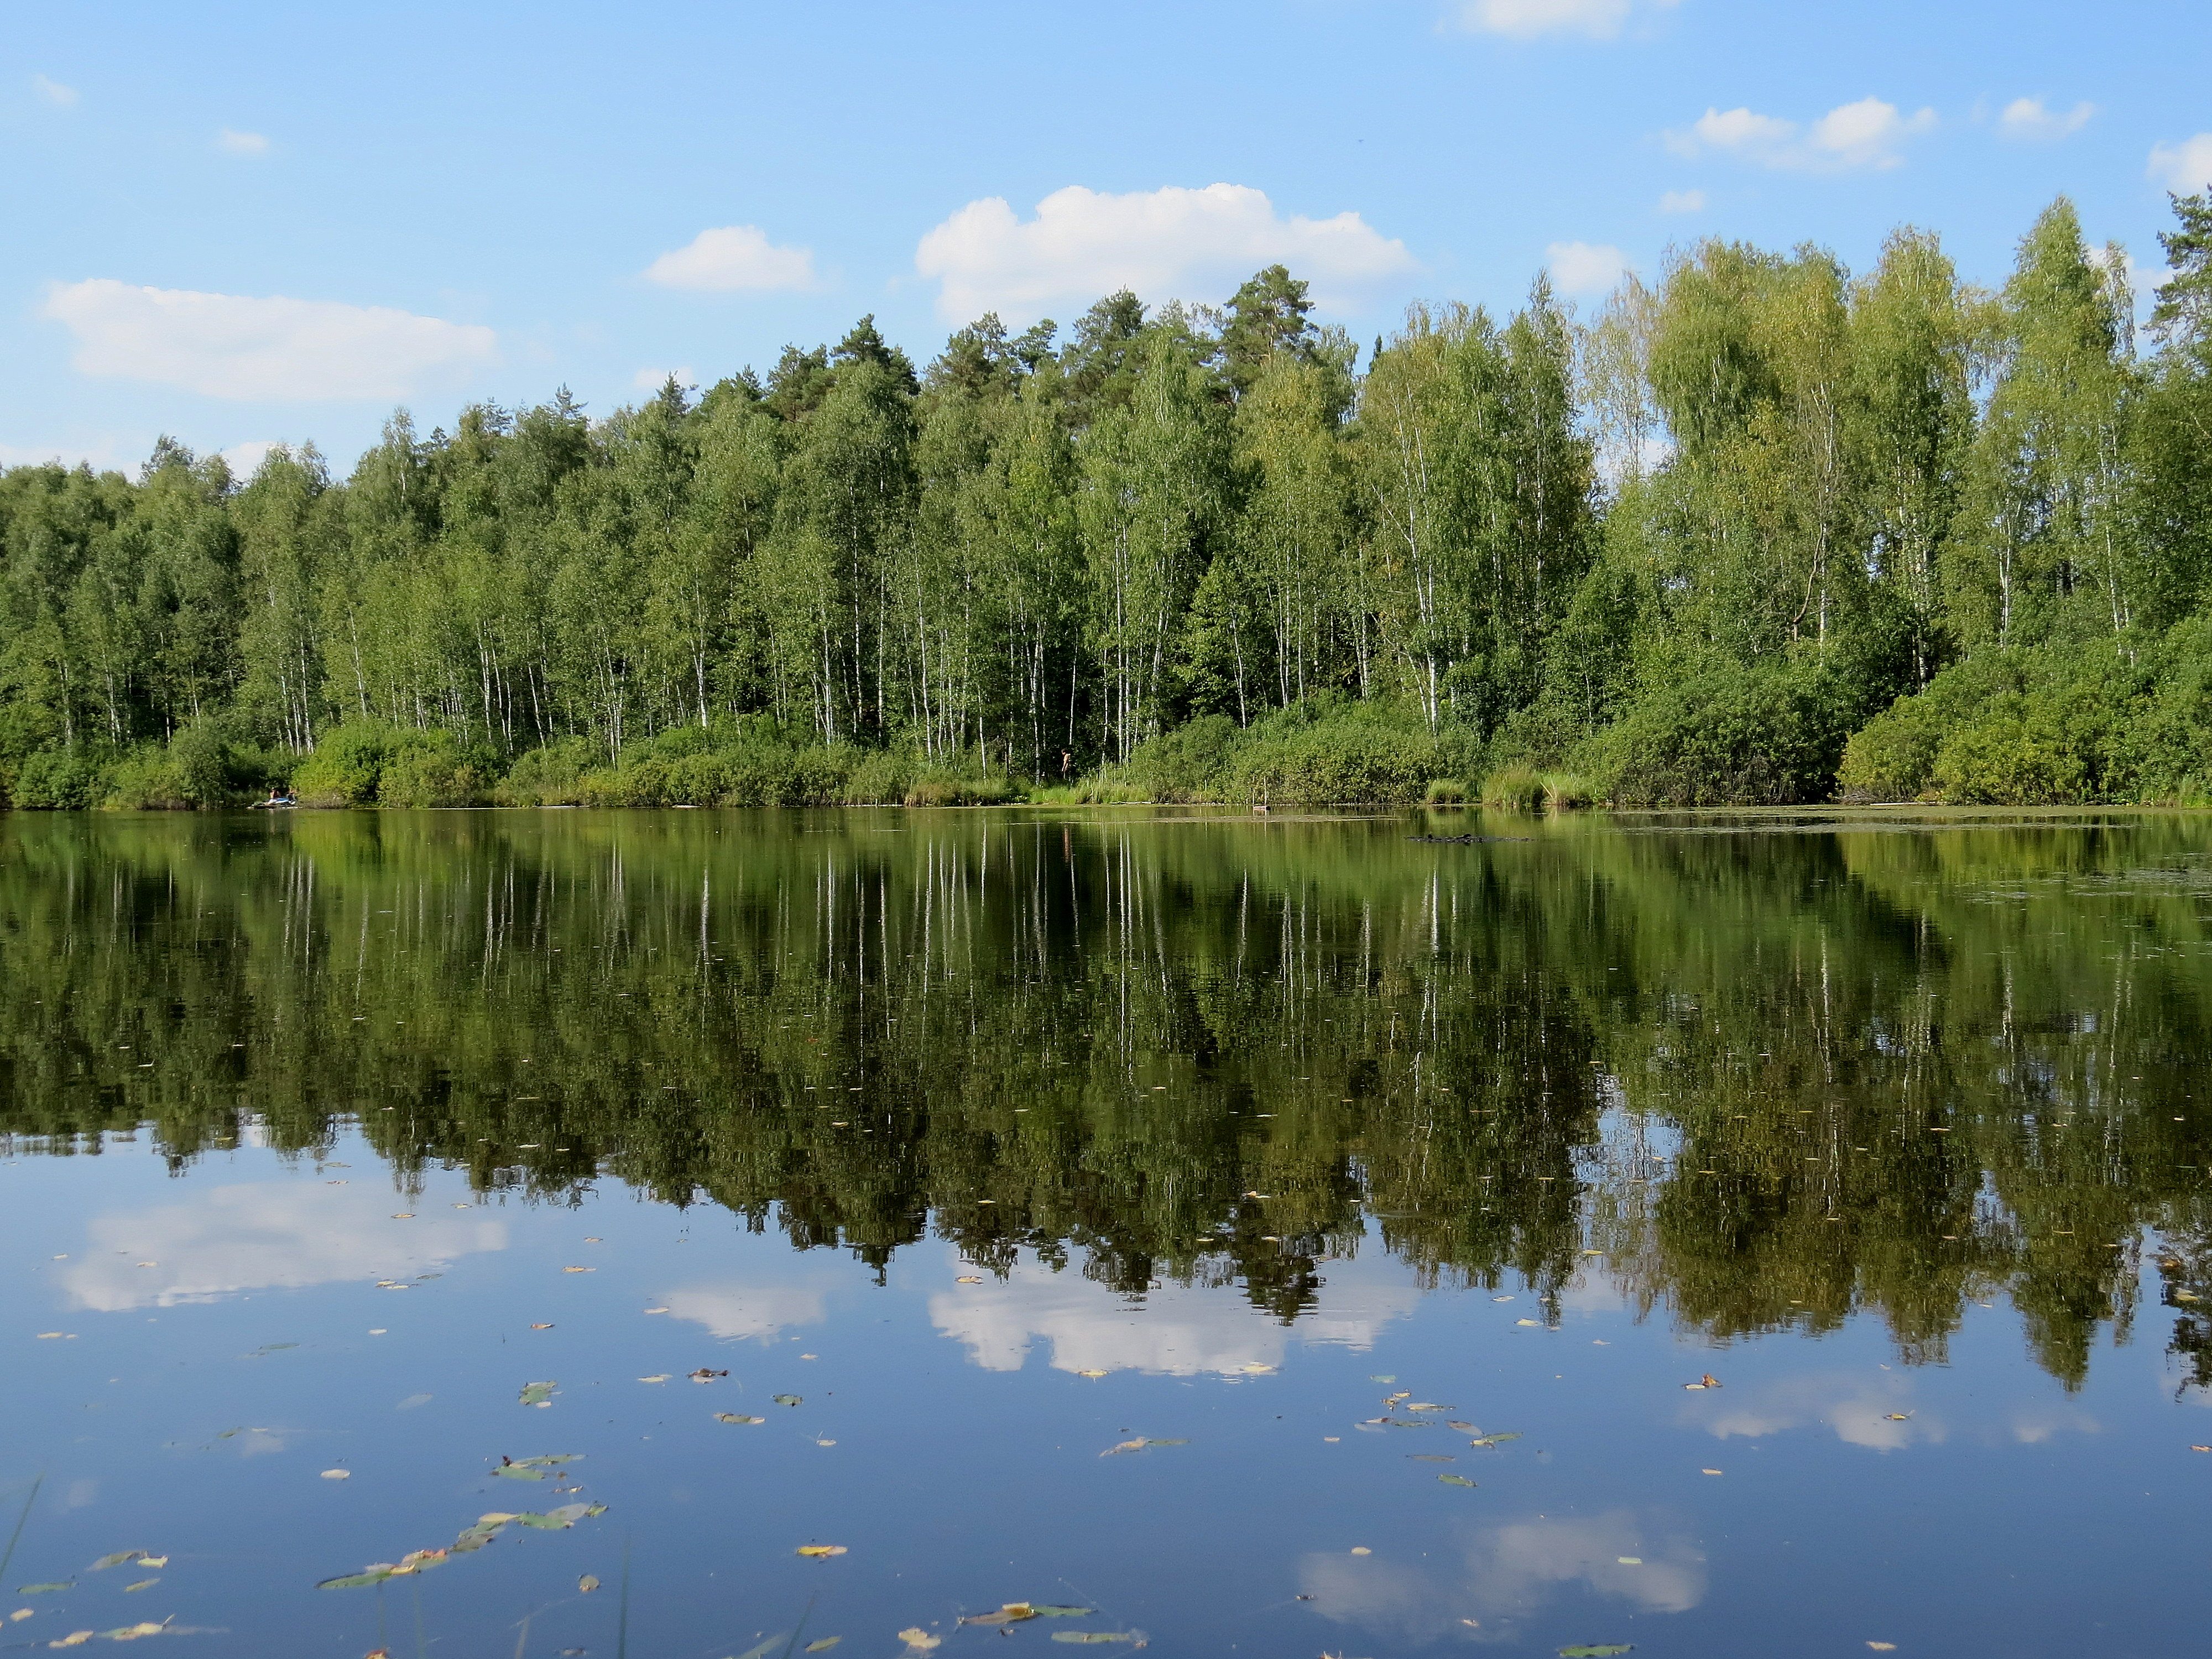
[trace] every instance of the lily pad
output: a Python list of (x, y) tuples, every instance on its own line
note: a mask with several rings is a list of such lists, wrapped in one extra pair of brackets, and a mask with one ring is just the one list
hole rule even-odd
[(1468, 1488), (1475, 1488), (1478, 1483), (1468, 1478), (1453, 1474), (1443, 1474), (1437, 1477), (1440, 1483)]
[(557, 1382), (529, 1382), (520, 1391), (519, 1402), (527, 1406), (542, 1407), (549, 1405), (551, 1398), (557, 1389)]

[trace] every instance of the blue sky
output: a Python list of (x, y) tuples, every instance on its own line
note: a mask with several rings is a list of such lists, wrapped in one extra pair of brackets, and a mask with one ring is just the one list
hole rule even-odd
[(1899, 222), (1936, 228), (1970, 278), (2001, 281), (2019, 233), (2055, 193), (2073, 195), (2090, 231), (2154, 268), (2167, 189), (2212, 182), (2212, 7), (2201, 0), (1243, 0), (1207, 4), (692, 4), (68, 5), (0, 3), (0, 465), (56, 456), (135, 468), (160, 432), (249, 459), (268, 441), (314, 440), (343, 471), (399, 402), (426, 431), (471, 400), (527, 404), (562, 386), (603, 414), (670, 369), (701, 382), (840, 334), (863, 312), (924, 361), (953, 325), (993, 305), (1011, 322), (1073, 316), (1109, 287), (1216, 301), (1258, 264), (1283, 258), (1361, 340), (1389, 330), (1410, 298), (1462, 298), (1508, 309), (1544, 264), (1589, 307), (1622, 261), (1650, 276), (1668, 246), (1709, 235), (1825, 245), (1862, 269)]

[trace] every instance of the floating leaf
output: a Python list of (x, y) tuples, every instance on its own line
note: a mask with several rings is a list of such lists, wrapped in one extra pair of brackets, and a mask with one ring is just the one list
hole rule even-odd
[(1453, 1455), (1428, 1454), (1409, 1455), (1409, 1461), (1443, 1462), (1456, 1461)]
[(350, 1476), (350, 1471), (342, 1468), (331, 1468), (321, 1472), (319, 1477), (326, 1480), (339, 1481), (349, 1480)]
[(1469, 1488), (1476, 1488), (1477, 1483), (1465, 1477), (1452, 1474), (1443, 1474), (1437, 1477), (1441, 1483)]
[(657, 1384), (665, 1382), (670, 1379), (672, 1374), (656, 1374), (637, 1377), (641, 1383)]
[(551, 1397), (557, 1389), (557, 1382), (529, 1382), (521, 1390), (519, 1397), (520, 1402), (526, 1406), (543, 1407), (549, 1405)]
[(1038, 1617), (1054, 1618), (1087, 1616), (1096, 1610), (1089, 1607), (1048, 1604), (1032, 1604), (1034, 1611)]
[(1870, 1640), (1866, 1643), (1866, 1646), (1871, 1650), (1886, 1652), (1895, 1650), (1896, 1644), (1893, 1643)]
[(1054, 1632), (1051, 1638), (1055, 1643), (1091, 1644), (1125, 1643), (1134, 1639), (1132, 1632), (1079, 1632), (1066, 1631)]
[(796, 1553), (803, 1557), (822, 1559), (841, 1556), (848, 1552), (848, 1547), (835, 1545), (808, 1545), (797, 1547)]
[(578, 1581), (578, 1590), (583, 1594), (590, 1594), (597, 1591), (601, 1586), (601, 1581), (595, 1576), (588, 1573), (581, 1576)]
[(984, 1283), (983, 1278), (979, 1275), (960, 1275), (956, 1281), (962, 1284), (974, 1285)]
[(825, 1651), (837, 1645), (843, 1638), (838, 1635), (818, 1639), (807, 1644), (804, 1651), (810, 1653)]
[(565, 1266), (562, 1270), (564, 1273), (586, 1273), (595, 1271), (593, 1267), (584, 1266)]
[(765, 1659), (765, 1656), (775, 1651), (785, 1643), (788, 1633), (778, 1632), (738, 1656), (738, 1659)]
[(1455, 1431), (1478, 1436), (1481, 1432), (1477, 1426), (1464, 1421), (1453, 1420), (1447, 1423), (1447, 1426)]
[(1086, 1369), (1076, 1372), (1080, 1376), (1094, 1379), (1104, 1377), (1109, 1374), (1108, 1370), (1101, 1369)]
[(102, 1632), (104, 1639), (119, 1642), (133, 1640), (164, 1633), (165, 1625), (148, 1621)]
[(726, 1424), (739, 1425), (758, 1425), (767, 1420), (762, 1417), (726, 1413), (715, 1413), (715, 1420)]
[(1542, 1324), (1540, 1321), (1529, 1318), (1520, 1318), (1516, 1321), (1516, 1327), (1537, 1327)]
[(897, 1633), (910, 1650), (925, 1652), (933, 1650), (941, 1644), (943, 1638), (932, 1634), (920, 1627), (908, 1627)]
[(1033, 1605), (1026, 1601), (1004, 1604), (996, 1611), (978, 1615), (963, 1617), (957, 1621), (961, 1625), (971, 1625), (985, 1626), (1001, 1626), (1033, 1619), (1038, 1616)]
[(60, 1581), (20, 1585), (17, 1593), (23, 1595), (36, 1595), (64, 1592), (75, 1587), (75, 1581)]
[(1387, 1384), (1395, 1382), (1397, 1379), (1395, 1375), (1388, 1374), (1378, 1374), (1370, 1376), (1370, 1382)]
[(104, 1556), (91, 1565), (89, 1571), (104, 1571), (126, 1562), (134, 1562), (143, 1555), (143, 1552), (137, 1550), (128, 1550)]
[(139, 1558), (136, 1565), (143, 1569), (159, 1570), (166, 1567), (169, 1559), (167, 1555), (156, 1556), (146, 1555)]
[(803, 1396), (793, 1395), (779, 1394), (773, 1396), (774, 1402), (783, 1406), (795, 1407), (803, 1403)]
[(730, 1374), (726, 1369), (720, 1370), (702, 1367), (689, 1374), (689, 1378), (696, 1382), (704, 1383), (720, 1377), (726, 1377)]
[(1904, 1422), (1909, 1420), (1913, 1413), (1885, 1413), (1885, 1420), (1895, 1422)]
[(1187, 1438), (1151, 1438), (1139, 1437), (1129, 1441), (1120, 1443), (1100, 1454), (1101, 1457), (1120, 1454), (1141, 1451), (1149, 1448), (1187, 1445), (1188, 1442)]
[(161, 1582), (158, 1577), (138, 1581), (125, 1586), (125, 1593), (135, 1593), (151, 1588)]
[(1472, 1447), (1492, 1448), (1523, 1437), (1520, 1431), (1508, 1431), (1479, 1437), (1469, 1442)]
[(377, 1567), (361, 1573), (321, 1581), (314, 1587), (319, 1589), (337, 1589), (364, 1587), (381, 1583), (394, 1575), (389, 1567)]
[(1561, 1659), (1607, 1659), (1632, 1651), (1633, 1644), (1626, 1644), (1565, 1646), (1557, 1650)]

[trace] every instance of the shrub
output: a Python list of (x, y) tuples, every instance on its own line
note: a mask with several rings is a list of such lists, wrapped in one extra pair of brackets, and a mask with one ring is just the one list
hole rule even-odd
[(30, 754), (21, 761), (10, 784), (10, 802), (17, 807), (33, 810), (81, 810), (93, 805), (102, 793), (102, 767), (82, 749), (46, 749)]
[(374, 721), (346, 722), (325, 733), (312, 753), (301, 761), (293, 775), (294, 794), (305, 805), (333, 807), (369, 804), (376, 799), (385, 755), (393, 736), (392, 729)]
[(1679, 807), (1741, 804), (1784, 805), (1826, 799), (1833, 787), (1847, 732), (1856, 722), (1847, 693), (1815, 667), (1764, 665), (1712, 670), (1647, 696), (1620, 720), (1577, 750), (1578, 768), (1592, 774), (1613, 801), (1631, 806)]
[(1429, 783), (1423, 797), (1427, 804), (1434, 805), (1450, 805), (1464, 804), (1468, 799), (1468, 792), (1465, 785), (1458, 780), (1450, 778), (1434, 778)]

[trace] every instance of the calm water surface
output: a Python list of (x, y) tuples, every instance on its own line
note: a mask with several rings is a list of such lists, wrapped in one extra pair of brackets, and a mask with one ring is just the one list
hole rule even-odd
[[(149, 1625), (184, 1655), (716, 1658), (1062, 1650), (1370, 1656), (1632, 1644), (1636, 1655), (2166, 1655), (2199, 1650), (2212, 1598), (2212, 819), (2172, 817), (1575, 822), (945, 813), (567, 813), (0, 819), (0, 1536), (22, 1523), (0, 1585), (0, 1646), (95, 1648)], [(964, 1626), (1011, 1602), (1052, 1612)]]

